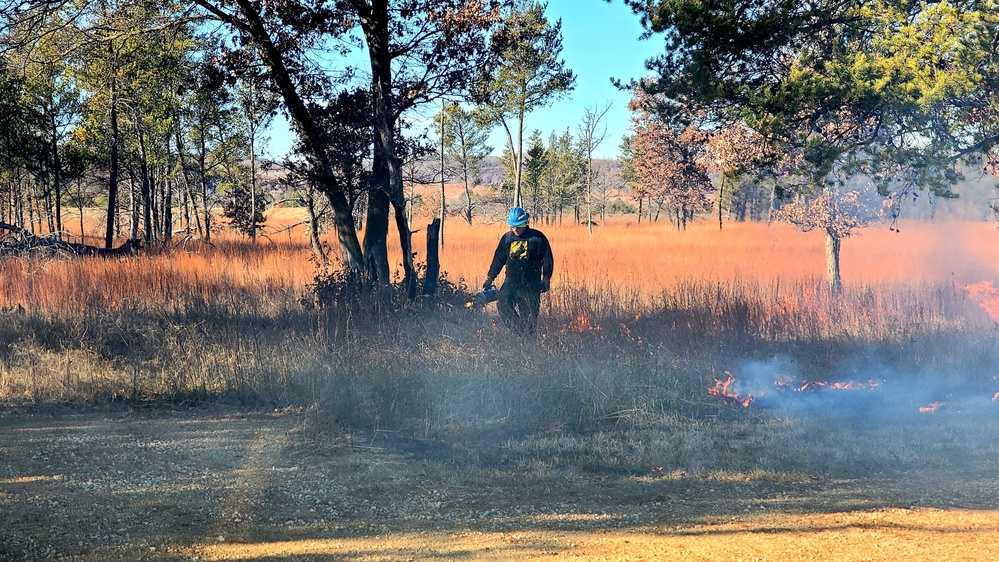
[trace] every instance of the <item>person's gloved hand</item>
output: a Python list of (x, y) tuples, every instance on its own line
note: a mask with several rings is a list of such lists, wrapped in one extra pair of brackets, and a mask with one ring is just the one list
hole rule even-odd
[(549, 291), (550, 289), (550, 280), (544, 278), (541, 282), (541, 293), (545, 293)]
[(494, 280), (493, 278), (487, 277), (483, 285), (483, 290), (488, 290), (493, 286)]

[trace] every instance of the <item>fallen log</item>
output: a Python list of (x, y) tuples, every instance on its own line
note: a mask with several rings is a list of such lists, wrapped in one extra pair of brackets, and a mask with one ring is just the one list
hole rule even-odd
[(142, 241), (138, 239), (130, 239), (119, 246), (114, 248), (105, 248), (79, 243), (67, 242), (51, 236), (38, 236), (16, 225), (0, 222), (0, 229), (12, 233), (8, 240), (0, 240), (0, 255), (21, 255), (33, 253), (61, 253), (82, 256), (117, 257), (135, 255), (142, 247)]

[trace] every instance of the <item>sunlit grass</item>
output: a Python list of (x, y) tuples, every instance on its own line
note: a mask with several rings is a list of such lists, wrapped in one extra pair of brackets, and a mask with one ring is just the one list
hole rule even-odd
[[(0, 400), (17, 401), (232, 397), (250, 403), (290, 402), (312, 404), (327, 418), (346, 424), (439, 431), (496, 425), (555, 427), (660, 420), (713, 407), (705, 389), (722, 373), (745, 359), (787, 355), (807, 364), (817, 375), (833, 373), (846, 355), (871, 356), (911, 373), (958, 368), (977, 380), (994, 376), (996, 320), (987, 315), (989, 288), (999, 279), (999, 251), (993, 226), (984, 224), (908, 225), (902, 233), (872, 228), (843, 244), (843, 293), (830, 293), (824, 281), (823, 239), (778, 225), (744, 224), (696, 224), (687, 231), (620, 218), (593, 230), (574, 225), (535, 225), (551, 239), (556, 259), (555, 283), (544, 301), (538, 336), (527, 340), (504, 329), (491, 306), (482, 313), (467, 311), (459, 303), (418, 300), (387, 316), (373, 310), (317, 306), (311, 286), (317, 275), (303, 227), (299, 210), (273, 212), (256, 243), (227, 232), (215, 233), (212, 245), (182, 238), (127, 259), (10, 257), (0, 260)], [(452, 219), (447, 222), (441, 260), (449, 279), (477, 292), (505, 226), (501, 223), (469, 226)], [(416, 219), (414, 243), (418, 263), (426, 258), (424, 219)], [(392, 264), (399, 268), (398, 244), (390, 240)]]
[[(742, 279), (768, 284), (790, 284), (823, 278), (825, 267), (823, 234), (817, 232), (803, 233), (783, 224), (727, 223), (721, 231), (712, 223), (696, 223), (686, 231), (678, 231), (667, 223), (637, 224), (633, 219), (617, 218), (589, 234), (584, 226), (533, 224), (551, 240), (556, 258), (556, 277), (567, 283), (628, 289), (650, 294), (691, 281), (722, 283)], [(844, 241), (842, 259), (843, 280), (847, 285), (971, 282), (975, 279), (954, 279), (954, 275), (993, 278), (999, 273), (999, 234), (991, 224), (917, 224), (898, 233), (883, 225), (870, 228)], [(483, 278), (498, 238), (507, 230), (503, 224), (470, 226), (455, 219), (446, 225), (449, 232), (441, 258), (443, 270), (475, 282)], [(413, 243), (419, 253), (425, 248), (425, 242), (417, 236)]]
[(308, 259), (307, 247), (283, 242), (252, 245), (241, 240), (221, 240), (213, 247), (157, 249), (132, 258), (112, 259), (41, 258), (29, 257), (0, 260), (0, 307), (22, 306), (47, 313), (75, 313), (90, 307), (108, 309), (139, 303), (151, 306), (178, 307), (191, 300), (230, 299), (240, 292), (260, 304), (272, 304), (300, 294), (313, 279), (316, 271)]
[[(720, 231), (714, 223), (696, 224), (687, 231), (678, 231), (667, 223), (637, 223), (632, 219), (618, 217), (589, 234), (586, 228), (571, 224), (533, 225), (546, 233), (555, 249), (555, 293), (582, 291), (596, 308), (641, 308), (636, 313), (666, 304), (676, 307), (702, 306), (721, 317), (720, 306), (741, 300), (756, 303), (765, 318), (785, 312), (822, 309), (827, 319), (863, 323), (878, 317), (912, 315), (925, 318), (947, 289), (964, 296), (966, 285), (999, 279), (999, 233), (989, 224), (914, 225), (900, 233), (878, 226), (843, 242), (842, 269), (847, 298), (833, 303), (823, 287), (824, 258), (823, 239), (820, 233), (801, 233), (785, 225), (729, 223)], [(137, 258), (118, 260), (40, 259), (7, 259), (0, 262), (0, 307), (23, 306), (54, 312), (70, 312), (89, 305), (112, 308), (121, 303), (180, 306), (188, 299), (231, 298), (234, 291), (259, 303), (300, 298), (316, 276), (303, 226), (287, 229), (302, 220), (300, 209), (272, 210), (263, 236), (255, 243), (225, 232), (214, 235), (212, 246), (177, 239), (166, 249), (154, 249)], [(507, 228), (502, 223), (470, 226), (457, 219), (448, 219), (441, 257), (442, 270), (454, 281), (463, 280), (475, 290), (484, 278), (496, 243)], [(418, 262), (427, 256), (422, 224), (430, 219), (416, 217), (413, 243)], [(396, 242), (390, 240), (390, 260), (398, 277), (402, 271)], [(552, 298), (552, 304), (573, 305), (564, 298)]]

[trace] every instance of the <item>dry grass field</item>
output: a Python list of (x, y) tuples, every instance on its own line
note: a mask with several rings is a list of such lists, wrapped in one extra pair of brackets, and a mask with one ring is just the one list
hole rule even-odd
[[(221, 232), (210, 246), (190, 239), (121, 259), (3, 257), (0, 268), (0, 560), (30, 560), (542, 560), (990, 560), (999, 555), (996, 420), (999, 415), (999, 232), (993, 224), (902, 224), (900, 233), (876, 226), (843, 243), (843, 293), (826, 290), (822, 236), (757, 224), (695, 225), (686, 232), (618, 217), (596, 228), (538, 224), (554, 245), (557, 271), (534, 338), (510, 333), (490, 308), (469, 311), (461, 305), (480, 284), (504, 225), (447, 223), (441, 261), (451, 283), (442, 298), (394, 302), (392, 311), (315, 301), (315, 271), (297, 209), (271, 210), (265, 234), (256, 244)], [(421, 218), (414, 239), (418, 262), (425, 256)]]

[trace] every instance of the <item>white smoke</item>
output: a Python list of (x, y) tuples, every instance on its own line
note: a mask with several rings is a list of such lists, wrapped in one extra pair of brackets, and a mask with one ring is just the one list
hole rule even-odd
[(999, 415), (999, 380), (992, 380), (992, 385), (968, 381), (953, 373), (907, 373), (894, 370), (876, 361), (855, 358), (834, 372), (842, 372), (841, 376), (811, 377), (789, 357), (775, 357), (770, 359), (748, 361), (730, 372), (734, 380), (727, 387), (731, 396), (752, 397), (750, 407), (772, 411), (783, 415), (869, 418), (885, 420), (927, 415)]

